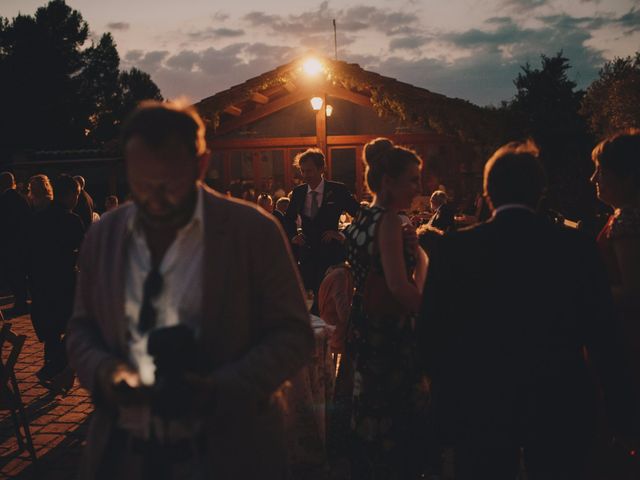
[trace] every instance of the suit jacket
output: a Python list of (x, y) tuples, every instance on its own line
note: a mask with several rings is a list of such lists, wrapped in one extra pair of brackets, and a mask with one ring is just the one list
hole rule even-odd
[(76, 206), (73, 211), (79, 216), (83, 223), (85, 230), (87, 230), (91, 227), (93, 219), (94, 203), (92, 198), (85, 190), (81, 190), (80, 194), (78, 198), (78, 202)]
[(21, 193), (14, 189), (9, 189), (0, 195), (0, 220), (3, 232), (0, 236), (0, 250), (4, 250), (0, 254), (4, 253), (12, 256), (23, 251), (26, 232), (31, 215), (31, 209), (27, 200)]
[(278, 221), (283, 228), (285, 228), (285, 214), (279, 210), (275, 209), (273, 211), (273, 215)]
[[(201, 364), (212, 376), (217, 387), (217, 394), (205, 422), (207, 468), (210, 476), (217, 479), (284, 478), (286, 466), (280, 407), (271, 397), (283, 382), (294, 375), (310, 358), (314, 342), (300, 283), (282, 232), (273, 218), (246, 202), (226, 198), (203, 186), (204, 194), (205, 241), (202, 320), (198, 351)], [(126, 224), (132, 212), (131, 205), (124, 206), (105, 215), (90, 230), (83, 245), (79, 264), (80, 270), (74, 312), (68, 331), (67, 344), (70, 362), (77, 372), (81, 382), (90, 392), (96, 393), (96, 372), (101, 363), (125, 359), (127, 350), (127, 327), (124, 314), (124, 273)], [(98, 403), (88, 435), (87, 456), (82, 470), (83, 478), (95, 478), (110, 431), (116, 420), (114, 413)]]
[(447, 232), (455, 228), (455, 213), (453, 208), (447, 202), (439, 207), (430, 221), (430, 225), (446, 233)]
[(445, 430), (456, 439), (479, 433), (487, 442), (518, 438), (544, 438), (555, 433), (570, 443), (577, 436), (592, 433), (595, 416), (596, 391), (584, 357), (585, 348), (603, 388), (607, 410), (616, 427), (622, 429), (631, 425), (633, 400), (625, 363), (620, 354), (619, 339), (607, 279), (593, 242), (583, 237), (578, 232), (554, 225), (524, 209), (513, 209), (502, 212), (488, 222), (444, 236), (436, 254), (431, 257), (418, 326), (418, 337), (426, 368), (432, 379), (434, 393), (439, 410), (435, 415), (443, 421)]
[(325, 244), (321, 243), (322, 234), (328, 230), (337, 230), (340, 217), (345, 211), (354, 216), (360, 206), (357, 200), (344, 184), (336, 182), (325, 180), (323, 198), (317, 214), (313, 219), (303, 215), (308, 184), (300, 185), (293, 190), (290, 203), (285, 216), (285, 221), (287, 233), (290, 239), (296, 235), (296, 219), (299, 214), (302, 220), (302, 230), (309, 248), (313, 251), (316, 258), (320, 258), (327, 249)]

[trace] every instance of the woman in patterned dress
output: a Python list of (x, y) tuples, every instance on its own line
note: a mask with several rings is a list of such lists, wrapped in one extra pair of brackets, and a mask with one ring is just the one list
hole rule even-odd
[(591, 180), (596, 186), (598, 198), (613, 208), (614, 212), (598, 237), (597, 242), (608, 270), (615, 304), (623, 324), (624, 336), (636, 387), (640, 394), (640, 130), (635, 129), (622, 132), (605, 139), (591, 153), (596, 168)]
[(427, 256), (416, 242), (405, 242), (403, 235), (403, 226), (397, 212), (410, 208), (413, 198), (421, 192), (421, 160), (413, 151), (394, 145), (390, 140), (379, 138), (366, 145), (364, 152), (367, 186), (375, 196), (371, 206), (363, 208), (347, 231), (348, 258), (354, 273), (356, 290), (352, 310), (348, 350), (354, 369), (353, 401), (351, 418), (352, 442), (352, 479), (402, 479), (419, 478), (424, 460), (424, 424), (428, 401), (426, 384), (419, 372), (414, 339), (415, 317), (421, 303), (421, 291), (426, 276)]

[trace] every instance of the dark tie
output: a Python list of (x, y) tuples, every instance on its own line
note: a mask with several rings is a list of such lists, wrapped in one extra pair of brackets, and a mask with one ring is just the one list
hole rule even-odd
[(161, 293), (163, 286), (163, 278), (157, 267), (153, 266), (147, 276), (143, 286), (143, 295), (142, 304), (139, 315), (138, 330), (142, 335), (152, 329), (156, 326), (157, 314), (155, 307), (153, 305), (153, 300)]
[(317, 198), (318, 192), (314, 190), (313, 189), (310, 193), (312, 196), (311, 200), (310, 213), (309, 217), (313, 219), (317, 214), (319, 209), (318, 200)]

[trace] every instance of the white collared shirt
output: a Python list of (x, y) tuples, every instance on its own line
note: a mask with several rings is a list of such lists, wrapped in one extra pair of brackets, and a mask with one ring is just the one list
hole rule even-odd
[[(185, 324), (193, 328), (197, 336), (202, 312), (202, 281), (203, 275), (204, 239), (203, 189), (198, 186), (197, 201), (193, 216), (189, 222), (177, 232), (175, 239), (166, 252), (159, 266), (159, 270), (163, 280), (162, 290), (152, 303), (156, 310), (156, 327), (165, 327)], [(143, 285), (151, 267), (151, 256), (143, 229), (139, 223), (136, 206), (134, 207), (129, 223), (125, 269), (125, 315), (128, 331), (129, 362), (138, 369), (143, 385), (152, 385), (155, 380), (155, 367), (152, 357), (147, 353), (148, 333), (140, 334), (138, 329), (139, 315), (143, 298)]]
[(515, 209), (523, 209), (533, 213), (536, 211), (529, 206), (524, 204), (517, 203), (513, 203), (511, 204), (506, 204), (502, 205), (494, 210), (492, 216), (494, 217), (500, 213), (506, 210)]
[(313, 198), (312, 191), (317, 191), (317, 197), (316, 195), (318, 207), (321, 207), (324, 195), (325, 181), (323, 177), (322, 179), (315, 189), (313, 189), (308, 185), (305, 201), (304, 214), (308, 217), (310, 217), (312, 200)]

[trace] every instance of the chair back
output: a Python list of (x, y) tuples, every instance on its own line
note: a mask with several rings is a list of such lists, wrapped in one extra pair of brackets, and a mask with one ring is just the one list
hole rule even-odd
[[(0, 351), (3, 355), (0, 355), (0, 410), (4, 410), (14, 408), (17, 401), (21, 401), (14, 370), (16, 364), (26, 339), (26, 335), (16, 335), (11, 329), (11, 323), (4, 323), (0, 332)], [(5, 344), (9, 344), (8, 353), (5, 361)]]

